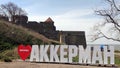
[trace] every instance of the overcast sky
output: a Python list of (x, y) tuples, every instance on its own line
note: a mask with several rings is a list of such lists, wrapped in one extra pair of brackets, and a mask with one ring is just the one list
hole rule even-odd
[[(57, 30), (68, 31), (84, 31), (86, 32), (86, 36), (88, 36), (90, 33), (90, 29), (97, 23), (101, 22), (101, 18), (99, 16), (95, 15), (94, 10), (101, 8), (101, 6), (105, 6), (103, 0), (0, 0), (0, 4), (4, 4), (10, 2), (12, 2), (16, 4), (20, 7), (24, 9), (28, 13), (29, 21), (44, 21), (49, 17), (51, 17), (55, 23), (55, 25), (57, 29)], [(104, 40), (102, 39), (103, 40), (98, 40), (92, 43), (102, 43), (100, 44), (109, 43), (113, 43), (110, 39), (109, 41), (105, 39)], [(115, 41), (114, 43), (116, 43)]]

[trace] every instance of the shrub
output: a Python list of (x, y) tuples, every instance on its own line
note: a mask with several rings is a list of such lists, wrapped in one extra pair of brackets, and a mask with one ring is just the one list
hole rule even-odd
[(13, 58), (14, 59), (18, 59), (19, 57), (18, 53), (17, 52), (17, 48), (15, 48), (11, 50), (5, 50), (4, 52), (0, 53), (0, 60), (7, 62), (11, 62)]
[(0, 55), (0, 59), (3, 59), (4, 57), (1, 53)]
[(9, 49), (12, 49), (13, 46), (9, 43), (2, 43), (0, 46), (0, 52), (2, 52)]
[(73, 58), (73, 62), (78, 62), (79, 58), (78, 56), (77, 56)]
[(5, 57), (4, 60), (4, 62), (12, 62), (12, 59), (8, 57)]

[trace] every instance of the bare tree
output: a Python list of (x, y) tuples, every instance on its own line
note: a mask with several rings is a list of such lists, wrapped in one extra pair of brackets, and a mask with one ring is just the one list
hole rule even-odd
[(93, 36), (92, 39), (92, 41), (96, 41), (95, 40), (105, 37), (103, 38), (109, 39), (120, 42), (120, 4), (119, 0), (105, 0), (105, 4), (106, 2), (108, 4), (106, 8), (105, 9), (97, 10), (95, 12), (96, 14), (103, 17), (104, 21), (101, 23), (97, 23), (93, 28), (94, 33), (93, 31), (94, 34), (91, 36)]
[(9, 17), (10, 21), (12, 17), (12, 16), (17, 15), (27, 15), (27, 14), (23, 9), (19, 7), (15, 4), (11, 2), (8, 2), (10, 3), (0, 5), (0, 13), (2, 16), (6, 16)]

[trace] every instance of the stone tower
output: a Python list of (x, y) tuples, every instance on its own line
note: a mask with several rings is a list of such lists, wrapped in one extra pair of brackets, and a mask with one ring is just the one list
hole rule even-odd
[(49, 17), (48, 19), (43, 22), (41, 22), (42, 28), (43, 26), (43, 30), (42, 34), (51, 39), (55, 39), (54, 34), (55, 36), (56, 30), (56, 28), (54, 24), (54, 21)]

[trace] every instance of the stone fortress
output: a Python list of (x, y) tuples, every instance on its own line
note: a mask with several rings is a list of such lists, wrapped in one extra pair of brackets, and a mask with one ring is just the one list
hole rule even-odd
[[(50, 17), (46, 20), (42, 22), (30, 21), (28, 21), (28, 17), (26, 16), (20, 15), (22, 16), (14, 15), (16, 16), (12, 16), (12, 21), (11, 19), (12, 23), (13, 23), (17, 25), (21, 25), (22, 26), (30, 29), (41, 34), (50, 39), (56, 40), (61, 42), (60, 43), (66, 44), (69, 45), (84, 45), (84, 47), (86, 47), (86, 43), (85, 32), (83, 31), (60, 31), (56, 30), (56, 28), (54, 24), (54, 22)], [(2, 20), (8, 21), (8, 18), (0, 16), (0, 19), (4, 19)]]

